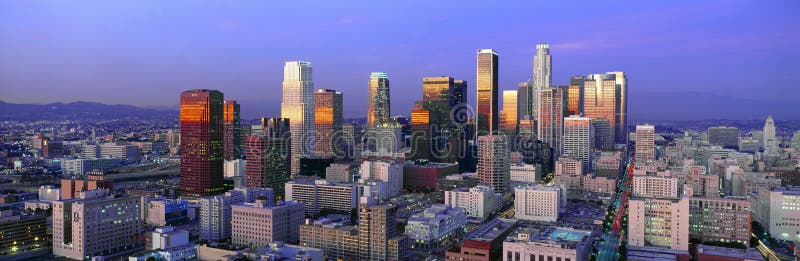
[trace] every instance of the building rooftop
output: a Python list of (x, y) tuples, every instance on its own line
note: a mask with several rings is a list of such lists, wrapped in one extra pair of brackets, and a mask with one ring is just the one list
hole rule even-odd
[(451, 217), (461, 215), (465, 215), (465, 212), (463, 208), (456, 207), (452, 207), (448, 205), (442, 204), (435, 204), (430, 207), (425, 209), (422, 213), (412, 215), (408, 220), (410, 224), (411, 222), (430, 223), (438, 223), (447, 216)]
[(513, 219), (496, 218), (485, 224), (480, 227), (465, 239), (485, 242), (490, 242), (495, 240), (495, 239), (506, 231), (516, 226), (518, 220)]
[(800, 195), (800, 186), (781, 186), (774, 189), (772, 190), (775, 192), (780, 192), (784, 194), (799, 195)]
[(629, 246), (627, 253), (628, 260), (635, 261), (641, 260), (642, 261), (666, 261), (679, 260), (679, 256), (684, 256), (688, 260), (690, 256), (688, 250), (677, 250), (654, 247), (633, 246)]
[(591, 239), (591, 231), (580, 230), (569, 228), (548, 226), (540, 228), (532, 227), (525, 227), (519, 228), (510, 234), (505, 240), (505, 242), (518, 242), (541, 243), (545, 243), (561, 245), (564, 248), (574, 249), (588, 244)]
[(447, 163), (427, 162), (423, 163), (411, 162), (406, 162), (403, 167), (408, 167), (429, 168), (445, 168), (455, 166), (459, 165), (458, 164), (454, 163)]
[(743, 249), (730, 248), (714, 246), (702, 245), (697, 245), (697, 254), (713, 255), (717, 256), (721, 256), (735, 258), (741, 258), (749, 260), (764, 260), (763, 256), (756, 250), (751, 248), (747, 250)]

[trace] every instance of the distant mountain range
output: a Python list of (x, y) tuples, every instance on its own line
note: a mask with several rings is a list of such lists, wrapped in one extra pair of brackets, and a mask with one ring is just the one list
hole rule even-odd
[[(800, 119), (800, 102), (782, 101), (768, 102), (737, 98), (707, 93), (694, 92), (656, 93), (631, 92), (629, 102), (629, 119), (635, 121), (655, 121), (721, 119), (739, 120), (760, 119), (765, 119), (767, 115), (772, 115), (774, 119), (793, 120)], [(45, 120), (84, 120), (137, 119), (176, 119), (178, 115), (178, 106), (167, 106), (148, 108), (138, 107), (130, 105), (110, 105), (94, 102), (82, 102), (39, 104), (17, 104), (0, 101), (0, 120), (22, 120), (26, 121)], [(245, 100), (241, 102), (243, 119), (254, 119), (265, 116), (272, 117), (280, 114), (280, 103), (267, 101)], [(408, 114), (408, 112), (397, 112), (401, 114)]]
[(699, 92), (646, 93), (642, 92), (629, 92), (628, 114), (630, 120), (687, 120), (720, 119), (742, 120), (751, 119), (765, 119), (770, 114), (776, 119), (786, 120), (791, 119), (795, 120), (800, 119), (800, 102), (784, 101), (772, 101), (772, 102), (752, 100)]
[(177, 118), (178, 114), (178, 110), (169, 110), (145, 108), (129, 105), (110, 105), (94, 102), (85, 102), (81, 101), (66, 103), (34, 104), (17, 104), (0, 101), (0, 120), (36, 121), (41, 120), (91, 120), (136, 119), (144, 120)]

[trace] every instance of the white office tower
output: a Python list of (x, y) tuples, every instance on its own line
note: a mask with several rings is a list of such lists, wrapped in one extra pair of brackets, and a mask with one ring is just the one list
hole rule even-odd
[(495, 192), (500, 193), (504, 193), (508, 191), (510, 178), (510, 162), (507, 142), (505, 136), (501, 135), (478, 136), (478, 152), (477, 173), (483, 183), (494, 188)]
[(380, 181), (387, 184), (387, 193), (389, 197), (399, 195), (403, 187), (403, 165), (395, 162), (369, 161), (364, 161), (361, 165), (360, 172), (362, 181)]
[(261, 200), (257, 200), (253, 203), (243, 203), (232, 205), (232, 244), (238, 246), (259, 246), (268, 245), (276, 241), (291, 243), (297, 243), (299, 240), (299, 227), (304, 219), (304, 208), (302, 203), (292, 201), (282, 202), (277, 205)]
[(538, 182), (541, 178), (539, 173), (541, 170), (536, 169), (536, 166), (532, 164), (515, 164), (510, 166), (510, 181), (523, 182), (530, 183), (534, 183)]
[(515, 188), (515, 218), (524, 220), (548, 222), (556, 222), (558, 218), (560, 209), (566, 207), (566, 199), (562, 193), (562, 188), (557, 186), (546, 186), (538, 184), (519, 187)]
[(78, 260), (83, 260), (95, 258), (111, 258), (128, 252), (135, 251), (141, 248), (140, 235), (141, 231), (140, 202), (140, 197), (104, 197), (105, 193), (101, 190), (93, 190), (80, 193), (80, 197), (72, 199), (53, 201), (53, 255)]
[(314, 150), (315, 127), (313, 87), (311, 62), (298, 61), (287, 61), (284, 67), (283, 95), (281, 106), (281, 118), (285, 118), (289, 119), (291, 138), (291, 175), (298, 175), (300, 168), (300, 158), (313, 154)]
[(224, 195), (218, 195), (216, 196), (202, 198), (199, 200), (200, 206), (199, 212), (200, 220), (200, 239), (216, 242), (231, 237), (231, 205), (230, 198)]
[(655, 142), (654, 144), (655, 129), (653, 125), (636, 125), (635, 161), (642, 162), (648, 161), (655, 160)]
[(246, 167), (246, 161), (241, 159), (236, 159), (234, 160), (225, 160), (224, 163), (224, 177), (229, 178), (240, 176), (238, 177), (244, 177), (245, 175), (246, 170), (245, 165)]
[(552, 70), (551, 65), (551, 56), (549, 52), (549, 44), (542, 43), (536, 45), (536, 55), (534, 56), (533, 67), (533, 81), (532, 96), (534, 100), (533, 105), (533, 119), (536, 119), (536, 115), (538, 115), (538, 107), (540, 103), (538, 93), (543, 89), (551, 87), (551, 74)]
[(776, 239), (792, 241), (796, 243), (800, 241), (800, 218), (800, 206), (800, 187), (796, 186), (778, 186), (771, 189), (768, 187), (762, 187), (758, 189), (758, 193), (751, 193), (751, 203), (754, 221), (758, 221), (765, 229), (769, 233)]
[(778, 142), (776, 138), (776, 131), (773, 119), (770, 115), (767, 117), (763, 130), (763, 135), (764, 153), (770, 155), (774, 155), (778, 153)]
[[(635, 196), (646, 197), (655, 197), (662, 198), (660, 197), (673, 198), (678, 196), (678, 178), (674, 177), (648, 176), (636, 175), (633, 178), (633, 193)], [(694, 189), (700, 189), (699, 187), (700, 183), (697, 183), (698, 187)]]
[(628, 221), (628, 241), (630, 246), (650, 246), (667, 248), (681, 250), (688, 250), (689, 240), (689, 219), (690, 215), (689, 202), (689, 197), (684, 196), (678, 199), (676, 198), (642, 198), (634, 197), (629, 200)]
[(445, 191), (445, 204), (454, 207), (464, 208), (468, 216), (483, 219), (485, 219), (491, 215), (495, 207), (494, 203), (495, 195), (494, 189), (490, 186), (479, 185), (471, 188), (457, 188), (449, 191)]
[(567, 157), (579, 160), (581, 161), (583, 171), (587, 172), (591, 171), (592, 159), (591, 157), (594, 144), (594, 131), (592, 121), (590, 118), (582, 117), (575, 115), (564, 118), (563, 151), (562, 157)]

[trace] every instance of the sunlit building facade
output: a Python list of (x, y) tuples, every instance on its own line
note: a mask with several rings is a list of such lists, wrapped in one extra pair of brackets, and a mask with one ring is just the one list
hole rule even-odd
[(316, 139), (315, 154), (318, 156), (332, 156), (341, 157), (343, 153), (341, 145), (341, 140), (343, 117), (343, 93), (338, 91), (326, 89), (319, 89), (314, 93), (315, 111), (315, 123)]
[(417, 110), (412, 110), (411, 115), (411, 127), (412, 131), (411, 142), (411, 146), (412, 158), (417, 159), (431, 159), (431, 124), (432, 118), (430, 110), (422, 109)]
[(610, 72), (603, 74), (592, 74), (584, 76), (583, 87), (583, 112), (585, 117), (589, 117), (595, 119), (607, 119), (611, 125), (612, 133), (616, 144), (627, 144), (627, 79), (624, 72)]
[(498, 53), (491, 49), (479, 49), (477, 55), (477, 77), (476, 81), (477, 97), (476, 107), (477, 123), (476, 132), (479, 136), (492, 134), (498, 130), (498, 78)]
[(517, 131), (518, 123), (518, 90), (507, 90), (503, 92), (503, 108), (500, 114), (501, 115), (500, 122), (500, 130), (507, 136), (512, 136), (516, 135)]
[(300, 158), (313, 154), (313, 150), (315, 134), (314, 105), (312, 73), (311, 63), (302, 61), (286, 61), (284, 68), (283, 94), (281, 106), (281, 118), (285, 118), (290, 120), (291, 143), (291, 175), (295, 175), (299, 173), (300, 169)]
[(538, 107), (539, 111), (537, 115), (538, 128), (537, 129), (538, 139), (550, 145), (553, 150), (554, 158), (558, 158), (561, 154), (562, 144), (561, 145), (563, 130), (563, 88), (547, 88), (539, 91), (539, 103)]
[(241, 136), (240, 115), (240, 105), (234, 100), (226, 100), (224, 103), (223, 122), (224, 128), (224, 156), (225, 160), (231, 160), (241, 158), (242, 154)]
[(201, 196), (218, 194), (223, 192), (223, 109), (223, 94), (215, 90), (198, 89), (183, 92), (180, 96), (181, 106), (180, 104), (181, 158), (180, 190), (184, 195)]
[(390, 109), (390, 87), (387, 73), (383, 72), (371, 72), (368, 89), (367, 107), (367, 128), (370, 129), (389, 122), (391, 110)]
[(584, 77), (580, 76), (575, 76), (570, 78), (570, 83), (565, 92), (565, 102), (566, 116), (577, 115), (581, 115), (583, 112), (583, 91)]

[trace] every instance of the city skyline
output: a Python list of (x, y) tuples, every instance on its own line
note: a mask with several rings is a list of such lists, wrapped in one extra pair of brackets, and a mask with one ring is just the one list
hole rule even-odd
[[(316, 87), (341, 90), (345, 95), (344, 117), (362, 116), (366, 112), (367, 78), (371, 71), (385, 71), (392, 76), (393, 113), (409, 115), (414, 101), (419, 99), (423, 77), (446, 75), (459, 79), (474, 80), (474, 49), (493, 48), (503, 56), (499, 73), (499, 91), (515, 89), (518, 83), (532, 78), (532, 61), (537, 43), (548, 43), (554, 60), (552, 78), (553, 85), (568, 85), (571, 76), (618, 70), (636, 76), (630, 93), (665, 93), (696, 92), (773, 102), (797, 102), (798, 90), (780, 82), (787, 82), (799, 54), (794, 47), (800, 40), (800, 35), (790, 25), (799, 19), (791, 16), (793, 1), (771, 6), (725, 1), (691, 5), (670, 3), (597, 5), (598, 9), (624, 8), (629, 15), (590, 14), (585, 18), (567, 22), (512, 19), (506, 22), (490, 21), (480, 24), (465, 18), (478, 11), (467, 5), (451, 6), (456, 11), (463, 11), (463, 16), (443, 15), (438, 18), (414, 19), (429, 14), (417, 7), (447, 5), (440, 3), (387, 6), (408, 12), (378, 17), (359, 13), (361, 6), (332, 17), (311, 19), (306, 26), (328, 28), (330, 32), (313, 31), (311, 36), (294, 35), (274, 27), (280, 17), (303, 10), (301, 6), (287, 6), (287, 13), (264, 19), (251, 11), (238, 10), (263, 6), (219, 7), (219, 15), (203, 17), (209, 6), (195, 6), (184, 3), (168, 3), (147, 7), (128, 4), (111, 3), (89, 6), (62, 3), (2, 2), (0, 10), (6, 10), (0, 32), (5, 40), (0, 51), (0, 85), (3, 90), (0, 99), (15, 103), (37, 103), (85, 101), (143, 106), (177, 106), (174, 96), (152, 95), (156, 90), (219, 89), (238, 101), (254, 100), (272, 105), (258, 114), (275, 117), (281, 100), (270, 93), (280, 88), (282, 63), (289, 60), (301, 59), (315, 63)], [(534, 6), (519, 5), (520, 10), (538, 8), (554, 11), (546, 16), (570, 16), (576, 13), (556, 4), (541, 3)], [(429, 32), (443, 30), (464, 41), (431, 41)], [(475, 38), (474, 28), (497, 28), (487, 37)], [(95, 30), (103, 20), (101, 39), (81, 32)], [(515, 12), (502, 4), (488, 7), (500, 13)], [(752, 77), (705, 77), (709, 75), (734, 75), (748, 72)], [(57, 44), (58, 48), (30, 43), (37, 39)], [(683, 73), (686, 77), (662, 77), (664, 71)], [(30, 15), (33, 10), (48, 10), (49, 17)], [(407, 22), (422, 28), (416, 31), (403, 28)], [(571, 33), (591, 26), (596, 29), (581, 33)], [(371, 39), (354, 43), (344, 38)], [(49, 72), (35, 77), (32, 73), (42, 70)], [(109, 17), (125, 9), (126, 15)], [(187, 12), (178, 16), (170, 15), (180, 10)], [(244, 107), (242, 114), (253, 115)], [(43, 95), (28, 95), (31, 90)], [(309, 42), (314, 36), (323, 40)], [(228, 40), (210, 40), (221, 36)], [(59, 66), (69, 61), (70, 67)], [(673, 24), (667, 18), (676, 18)]]
[[(800, 101), (790, 81), (800, 30), (788, 25), (799, 19), (774, 6), (741, 4), (736, 0), (684, 4), (660, 2), (575, 5), (543, 3), (427, 3), (311, 4), (291, 2), (224, 4), (174, 1), (145, 5), (107, 1), (94, 5), (28, 0), (24, 2), (0, 2), (0, 8), (13, 7), (11, 18), (0, 17), (0, 45), (0, 99), (16, 96), (21, 83), (25, 99), (81, 97), (152, 103), (149, 108), (88, 102), (32, 104), (0, 102), (0, 260), (366, 260), (389, 261), (446, 260), (493, 261), (750, 260), (798, 260), (800, 252), (800, 156)], [(281, 87), (269, 88), (274, 67), (264, 66), (276, 60), (283, 62)], [(222, 20), (221, 35), (207, 32)], [(65, 66), (51, 63), (72, 54)], [(712, 114), (739, 119), (702, 118)], [(661, 115), (661, 120), (647, 119), (648, 114)], [(42, 83), (55, 90), (38, 90)]]

